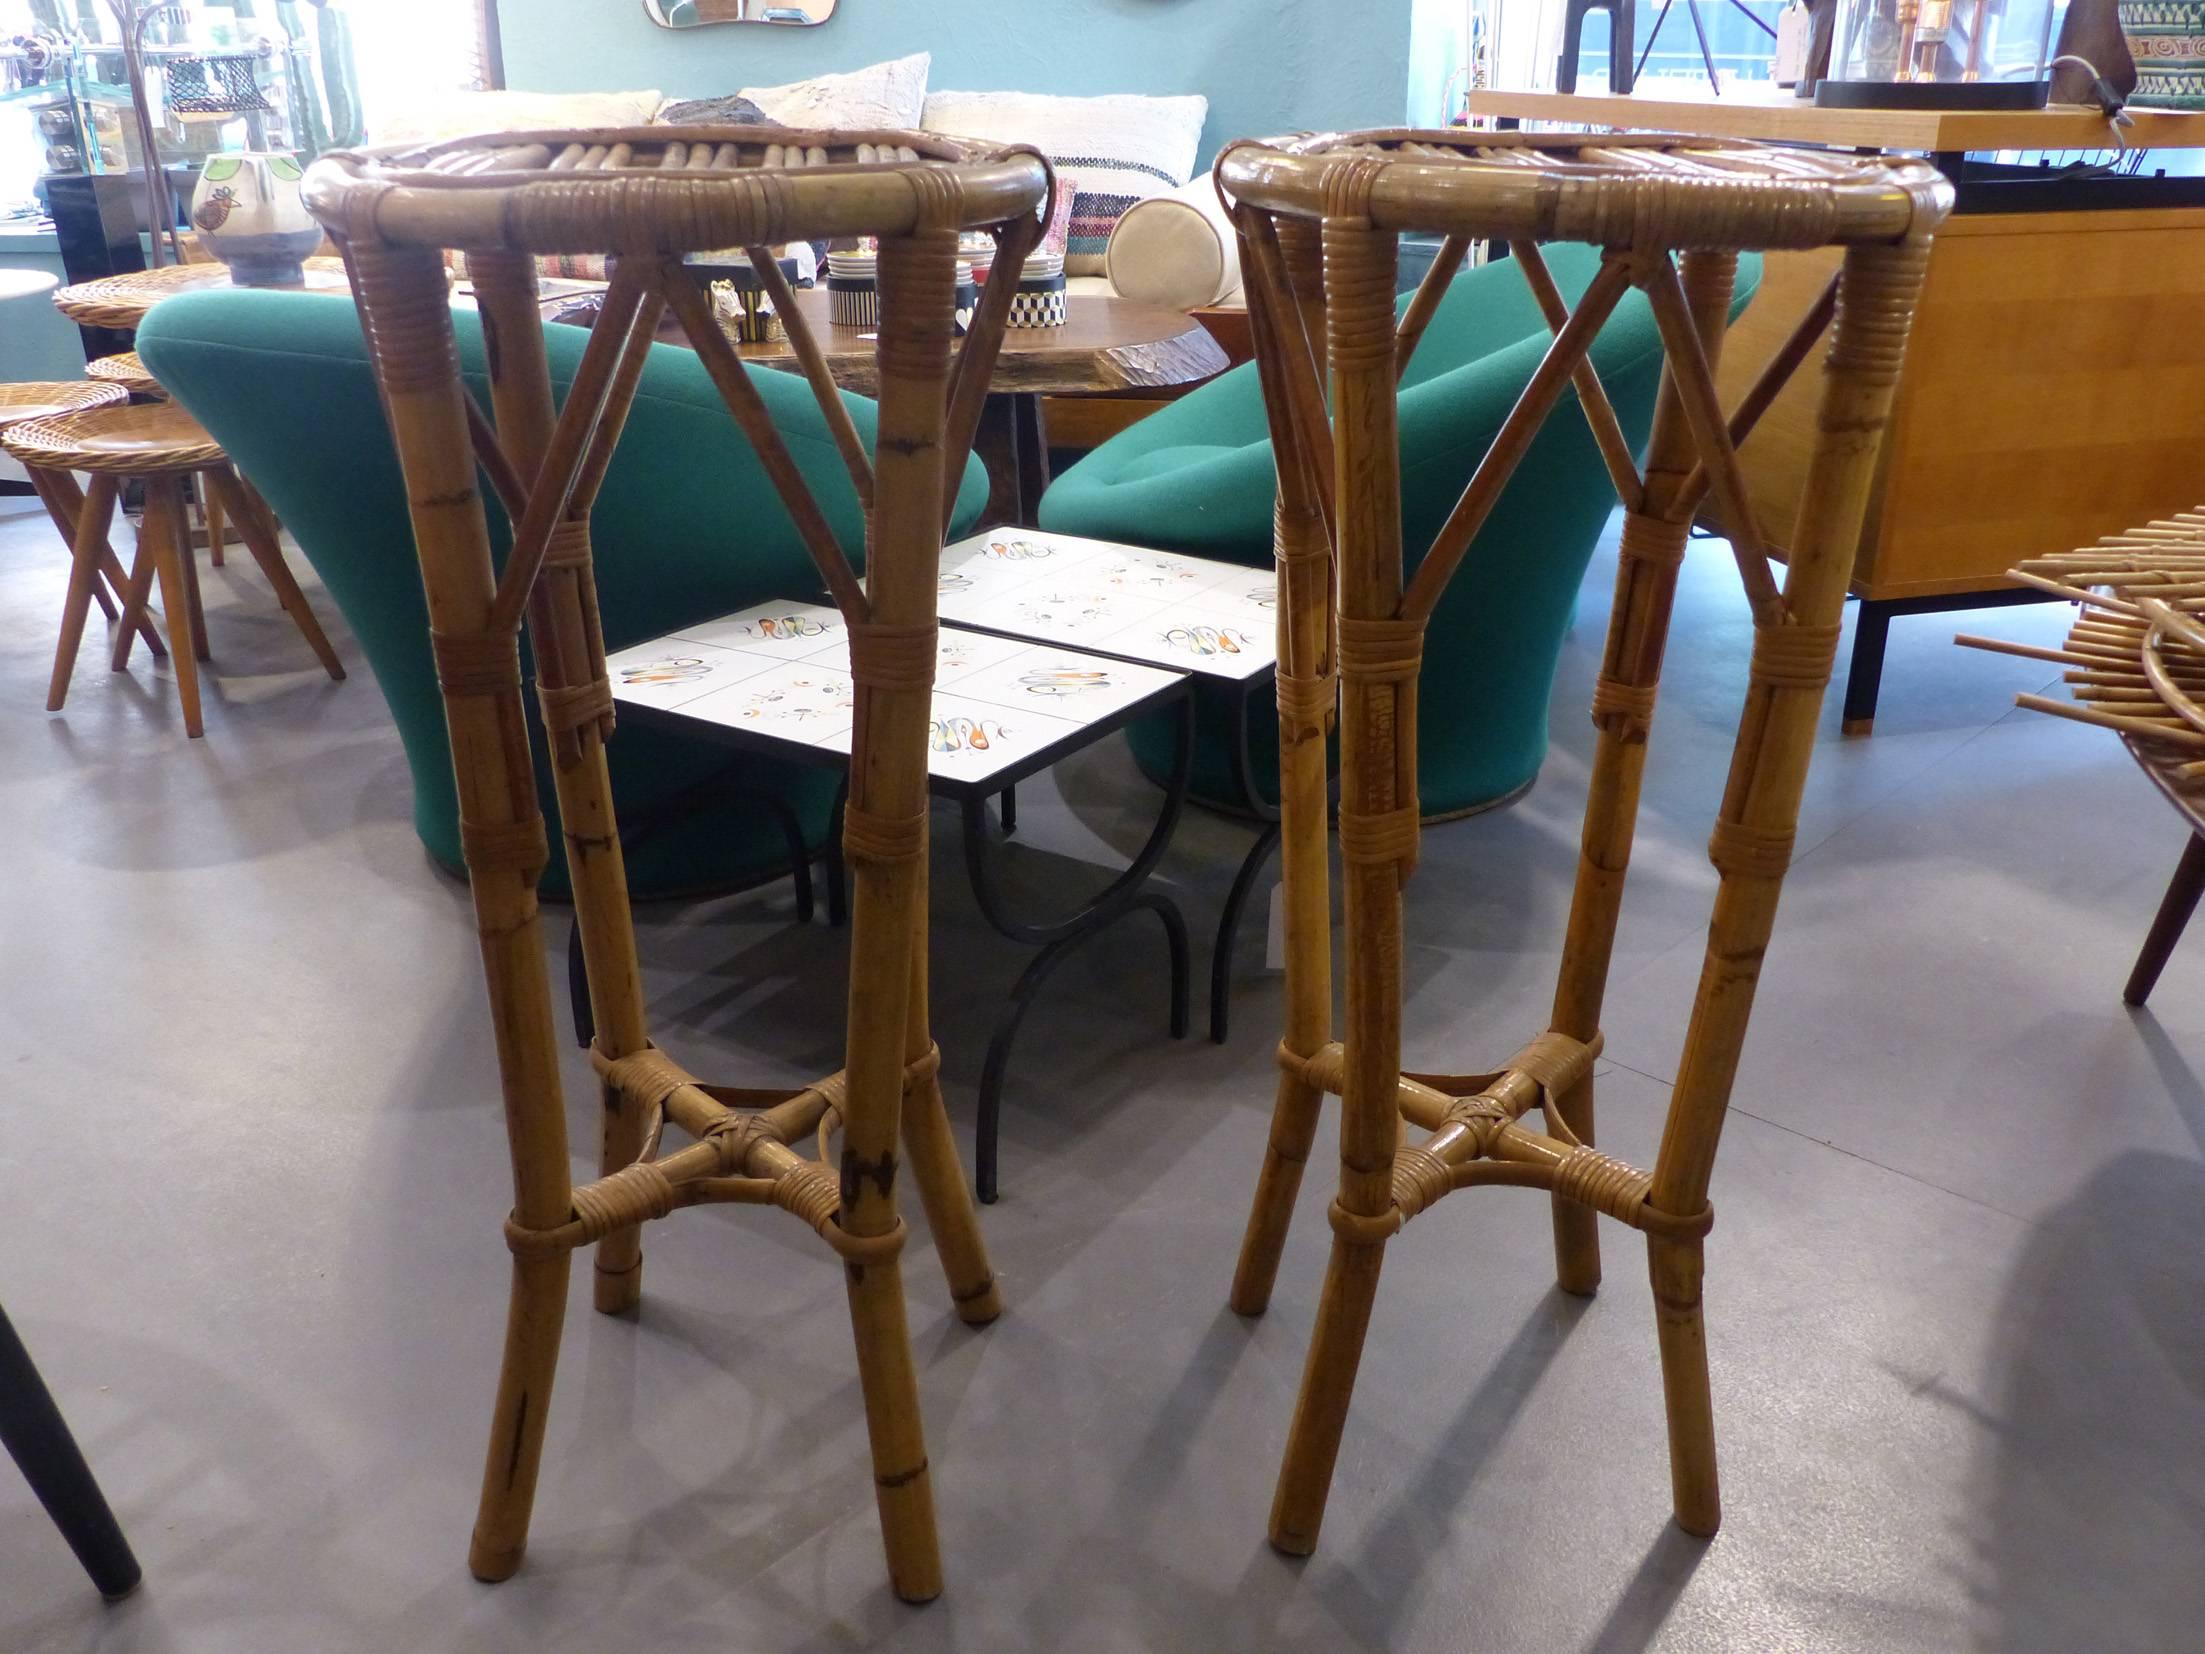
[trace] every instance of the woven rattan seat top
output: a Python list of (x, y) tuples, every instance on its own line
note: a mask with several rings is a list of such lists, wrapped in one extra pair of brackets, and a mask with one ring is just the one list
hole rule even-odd
[(1233, 146), (1219, 159), (1218, 178), (1228, 198), (1277, 213), (1306, 217), (1367, 217), (1378, 229), (1579, 242), (1621, 250), (1802, 248), (1856, 242), (1891, 242), (1930, 230), (1951, 206), (1951, 186), (1927, 162), (1880, 156), (1859, 157), (1716, 140), (1662, 136), (1387, 130), (1250, 142)]
[[(67, 317), (81, 325), (133, 331), (156, 304), (179, 293), (232, 286), (231, 270), (221, 262), (171, 265), (111, 276), (64, 287), (54, 294), (53, 302)], [(349, 287), (341, 261), (333, 258), (312, 258), (304, 262), (304, 290), (342, 293)]]
[(136, 352), (126, 352), (96, 359), (87, 365), (86, 374), (90, 380), (121, 386), (129, 394), (157, 397), (165, 394), (157, 379), (145, 366)]
[(127, 400), (127, 393), (117, 385), (77, 381), (57, 382), (24, 382), (0, 384), (0, 429), (70, 411), (118, 405)]
[(762, 126), (658, 127), (613, 130), (528, 132), (329, 154), (309, 172), (307, 204), (326, 225), (358, 243), (531, 252), (684, 253), (846, 235), (901, 236), (919, 228), (978, 229), (1032, 211), (1048, 190), (1046, 164), (1037, 153), (913, 132), (825, 132)]
[[(20, 462), (38, 468), (137, 475), (200, 470), (225, 463), (223, 448), (187, 413), (173, 402), (123, 406), (92, 407), (16, 425), (0, 433), (0, 443)], [(114, 391), (119, 397), (121, 387), (90, 385), (89, 389)]]

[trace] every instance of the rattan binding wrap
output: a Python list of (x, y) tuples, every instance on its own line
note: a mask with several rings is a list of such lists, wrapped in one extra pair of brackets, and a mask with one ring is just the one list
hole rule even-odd
[[(306, 200), (345, 251), (406, 479), (453, 750), (476, 918), (491, 995), (514, 1169), (512, 1311), (469, 1564), (485, 1580), (511, 1575), (525, 1549), (573, 1250), (595, 1245), (597, 1308), (619, 1312), (641, 1296), (641, 1225), (694, 1204), (738, 1202), (784, 1209), (819, 1234), (847, 1284), (890, 1584), (906, 1600), (925, 1601), (942, 1588), (932, 1498), (903, 1298), (897, 1172), (908, 1161), (959, 1316), (982, 1325), (1002, 1308), (940, 1095), (926, 1002), (927, 752), (938, 556), (997, 353), (1013, 283), (986, 298), (953, 351), (958, 234), (986, 231), (1015, 268), (1036, 242), (1053, 181), (1039, 156), (908, 133), (657, 127), (626, 131), (515, 134), (327, 155), (307, 175)], [(849, 624), (856, 695), (846, 845), (854, 876), (845, 1068), (809, 1087), (763, 1094), (701, 1084), (651, 1040), (604, 752), (613, 726), (588, 520), (664, 319), (685, 331)], [(793, 305), (783, 320), (869, 523), (862, 584), (682, 255), (742, 247), (772, 285), (772, 245), (844, 234), (880, 237), (879, 434), (868, 455)], [(590, 992), (604, 1107), (599, 1179), (574, 1186), (534, 885), (548, 842), (539, 810), (517, 652), (525, 620)], [(563, 404), (553, 397), (533, 257), (544, 252), (613, 255), (613, 278)], [(462, 386), (442, 269), (462, 252), (492, 340), (488, 409)], [(494, 568), (477, 467), (516, 526), (503, 569)], [(842, 1127), (839, 1156), (828, 1164), (830, 1115)], [(661, 1152), (668, 1124), (694, 1141)]]
[[(1589, 1294), (1600, 1280), (1599, 1215), (1645, 1234), (1657, 1308), (1677, 1521), (1706, 1535), (1721, 1521), (1700, 1292), (1713, 1160), (1784, 873), (1861, 519), (1933, 232), (1951, 204), (1950, 186), (1927, 164), (1662, 138), (1381, 131), (1230, 145), (1216, 171), (1241, 239), (1257, 356), (1278, 465), (1281, 750), (1287, 1011), (1274, 1112), (1231, 1298), (1243, 1314), (1267, 1307), (1326, 1093), (1343, 1097), (1332, 1253), (1271, 1515), (1272, 1544), (1305, 1555), (1317, 1540), (1386, 1248), (1409, 1220), (1459, 1190), (1488, 1183), (1549, 1193), (1560, 1286)], [(1440, 1077), (1402, 1072), (1403, 930), (1420, 829), (1417, 796), (1418, 655), (1424, 626), (1547, 417), (1573, 394), (1625, 509), (1615, 602), (1591, 711), (1599, 729), (1573, 899), (1549, 1026), (1496, 1073)], [(1594, 1148), (1593, 1067), (1677, 572), (1698, 506), (1711, 494), (1721, 504), (1756, 632), (1745, 710), (1710, 846), (1721, 880), (1701, 983), (1656, 1164), (1640, 1171)], [(1554, 339), (1414, 574), (1404, 560), (1397, 387), (1470, 242), (1507, 241)], [(1714, 383), (1740, 250), (1843, 247), (1843, 276), (1766, 368), (1739, 411), (1721, 408)], [(1780, 589), (1744, 501), (1735, 446), (1836, 317), (1809, 479)], [(1602, 323), (1635, 286), (1652, 309), (1668, 358), (1643, 468), (1626, 441), (1589, 355)], [(1336, 677), (1346, 1024), (1334, 1040), (1326, 737)], [(1590, 243), (1604, 257), (1574, 309), (1564, 301), (1538, 248), (1546, 240)], [(1411, 230), (1448, 238), (1429, 276), (1396, 316), (1397, 237)]]

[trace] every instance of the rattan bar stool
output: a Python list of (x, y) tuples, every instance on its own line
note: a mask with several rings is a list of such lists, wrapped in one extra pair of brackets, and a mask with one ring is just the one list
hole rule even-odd
[[(325, 157), (308, 174), (307, 203), (345, 250), (407, 483), (457, 773), (462, 829), (494, 1018), (515, 1175), (511, 1314), (470, 1563), (479, 1578), (505, 1579), (523, 1559), (573, 1251), (596, 1246), (596, 1307), (613, 1314), (639, 1301), (642, 1222), (703, 1202), (778, 1205), (817, 1231), (844, 1267), (891, 1587), (907, 1601), (930, 1600), (942, 1587), (932, 1497), (901, 1285), (897, 1155), (908, 1155), (959, 1315), (984, 1325), (1002, 1308), (942, 1103), (927, 1010), (927, 734), (936, 649), (936, 567), (1016, 284), (990, 288), (952, 361), (958, 233), (988, 231), (1011, 269), (1033, 248), (1052, 183), (1039, 155), (908, 133), (657, 127), (625, 131), (521, 134)], [(614, 717), (591, 564), (590, 513), (664, 312), (687, 334), (798, 528), (848, 624), (857, 708), (845, 840), (854, 878), (845, 1068), (793, 1093), (707, 1087), (650, 1040), (604, 750)], [(868, 522), (868, 577), (859, 581), (682, 255), (744, 247), (781, 314)], [(517, 644), (526, 618), (587, 973), (605, 1118), (600, 1179), (571, 1185), (556, 1029), (534, 892), (548, 852), (533, 781)], [(793, 239), (879, 236), (878, 434), (869, 456), (768, 248)], [(610, 255), (616, 262), (606, 301), (563, 406), (554, 402), (533, 260), (546, 253)], [(491, 409), (481, 409), (460, 381), (442, 260), (464, 251), (490, 340)], [(493, 566), (478, 465), (518, 527), (501, 575)], [(669, 1123), (693, 1142), (660, 1152)]]
[[(1598, 1213), (1647, 1234), (1666, 1394), (1676, 1519), (1695, 1535), (1715, 1532), (1720, 1512), (1700, 1296), (1709, 1176), (1784, 872), (1868, 488), (1934, 230), (1950, 205), (1950, 189), (1928, 165), (1655, 138), (1385, 132), (1236, 146), (1218, 164), (1243, 242), (1264, 389), (1279, 461), (1280, 697), (1288, 972), (1281, 1083), (1231, 1302), (1245, 1315), (1265, 1309), (1324, 1094), (1344, 1097), (1333, 1248), (1269, 1526), (1275, 1548), (1306, 1555), (1317, 1539), (1387, 1243), (1409, 1219), (1459, 1188), (1499, 1183), (1551, 1191), (1560, 1286), (1585, 1295), (1599, 1282)], [(1419, 847), (1415, 693), (1425, 623), (1515, 465), (1565, 390), (1574, 389), (1627, 510), (1612, 622), (1592, 710), (1600, 735), (1551, 1024), (1494, 1072), (1406, 1075), (1401, 1068), (1402, 903)], [(1704, 969), (1656, 1165), (1641, 1172), (1594, 1150), (1592, 1068), (1676, 575), (1696, 509), (1711, 490), (1728, 524), (1756, 625), (1747, 701), (1710, 851), (1721, 876)], [(1507, 242), (1554, 333), (1554, 342), (1429, 553), (1412, 573), (1403, 568), (1396, 382), (1472, 238)], [(1713, 376), (1740, 250), (1843, 246), (1842, 273), (1733, 415), (1719, 408)], [(1747, 512), (1734, 448), (1836, 317), (1811, 468), (1781, 590)], [(1633, 284), (1650, 299), (1669, 357), (1642, 473), (1585, 354), (1604, 319)], [(1326, 731), (1338, 712), (1347, 1025), (1333, 1042), (1327, 852)], [(1538, 252), (1544, 240), (1600, 246), (1603, 264), (1574, 311), (1565, 305)], [(1396, 239), (1407, 230), (1447, 236), (1440, 259), (1396, 325)]]
[[(86, 366), (86, 377), (96, 382), (121, 386), (132, 398), (149, 401), (167, 401), (167, 393), (134, 350), (95, 359)], [(231, 535), (222, 504), (210, 488), (200, 487), (197, 502), (212, 566), (225, 567), (225, 549)], [(250, 502), (274, 526), (272, 514), (249, 481), (240, 474), (238, 479)]]
[[(113, 669), (124, 670), (134, 635), (145, 622), (153, 581), (158, 578), (187, 736), (204, 734), (197, 663), (210, 658), (184, 491), (186, 479), (196, 474), (208, 498), (222, 502), (278, 598), (332, 679), (342, 680), (346, 673), (285, 562), (271, 526), (251, 507), (220, 445), (179, 406), (158, 403), (86, 407), (0, 429), (0, 445), (40, 478), (42, 490), (59, 498), (62, 480), (75, 471), (93, 477), (65, 534), (74, 549), (72, 576), (49, 690), (48, 711), (62, 710), (91, 602), (113, 557), (107, 540), (124, 483), (142, 480), (146, 502), (113, 654)], [(120, 398), (120, 386), (87, 384), (79, 388)]]

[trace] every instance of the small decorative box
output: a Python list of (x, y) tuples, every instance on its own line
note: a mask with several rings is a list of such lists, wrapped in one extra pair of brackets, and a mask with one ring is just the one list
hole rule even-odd
[[(880, 320), (876, 253), (870, 252), (828, 253), (826, 283), (830, 296), (830, 320), (834, 326), (873, 330), (878, 328)], [(956, 305), (958, 330), (962, 332), (977, 304), (977, 288), (970, 263), (960, 260), (957, 269)]]
[(833, 325), (871, 330), (879, 326), (879, 304), (877, 282), (877, 255), (871, 251), (846, 253), (830, 252), (827, 259), (826, 283), (830, 296), (830, 319)]
[(1067, 293), (1062, 254), (1036, 253), (1023, 266), (1017, 292), (1012, 301), (1007, 325), (1016, 328), (1045, 328), (1063, 326), (1067, 319)]

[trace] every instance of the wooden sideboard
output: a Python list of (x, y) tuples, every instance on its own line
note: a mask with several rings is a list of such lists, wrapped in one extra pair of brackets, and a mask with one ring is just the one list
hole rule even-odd
[[(2095, 111), (2065, 108), (2016, 113), (1819, 110), (1787, 93), (1708, 96), (1474, 92), (1472, 111), (1513, 118), (1932, 153), (1958, 183), (1958, 208), (1939, 235), (1855, 568), (1853, 590), (1860, 600), (1844, 713), (1848, 731), (1866, 731), (1874, 719), (1885, 637), (1893, 616), (2040, 598), (2003, 577), (2017, 560), (2063, 550), (2195, 503), (2205, 456), (2205, 180), (2113, 179), (2068, 183), (1973, 176), (1965, 151), (2105, 148), (2113, 141)], [(1773, 550), (1782, 554), (1809, 447), (1816, 377), (1797, 377), (1740, 452), (1754, 509)], [(1837, 254), (1769, 254), (1760, 290), (1726, 340), (1720, 378), (1733, 400), (1823, 289)], [(2165, 148), (2205, 147), (2205, 115), (2139, 111), (2129, 142)]]

